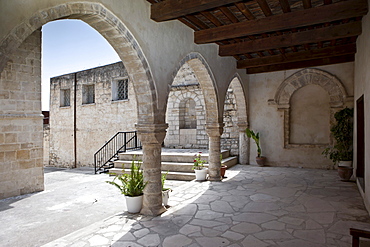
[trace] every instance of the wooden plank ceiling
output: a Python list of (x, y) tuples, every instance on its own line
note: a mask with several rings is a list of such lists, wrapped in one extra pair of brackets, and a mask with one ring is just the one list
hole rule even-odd
[(356, 51), (356, 39), (361, 33), (361, 18), (368, 12), (367, 0), (252, 0), (248, 1), (232, 0), (147, 0), (151, 4), (151, 18), (155, 21), (160, 22), (177, 19), (194, 30), (194, 42), (198, 44), (215, 43), (219, 45), (219, 56), (233, 56), (237, 61), (237, 68), (245, 70), (250, 74), (309, 67), (354, 61), (354, 55)]

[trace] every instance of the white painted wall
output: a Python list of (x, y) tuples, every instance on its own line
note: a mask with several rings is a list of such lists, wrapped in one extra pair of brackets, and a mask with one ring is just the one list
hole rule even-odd
[[(370, 69), (369, 71), (370, 63), (370, 14), (368, 14), (362, 18), (362, 34), (358, 37), (357, 42), (357, 51), (355, 59), (355, 78), (354, 99), (355, 103), (363, 94), (364, 96), (365, 122), (365, 182), (365, 193), (363, 193), (364, 200), (368, 211), (370, 211), (370, 185), (368, 181), (370, 181), (370, 154), (369, 150), (370, 144), (370, 80)], [(355, 168), (357, 159), (356, 154), (357, 147), (356, 142), (356, 138), (355, 136), (354, 145), (354, 164)], [(356, 137), (357, 130), (355, 121), (355, 130), (354, 132)], [(357, 113), (355, 108), (355, 117)], [(360, 189), (361, 193), (363, 191)]]
[[(267, 157), (268, 161), (268, 165), (275, 166), (288, 166), (314, 168), (333, 168), (332, 162), (321, 155), (323, 148), (312, 147), (308, 148), (298, 148), (284, 149), (284, 115), (282, 111), (278, 111), (276, 106), (267, 104), (269, 99), (273, 99), (278, 88), (281, 83), (290, 76), (300, 70), (291, 70), (286, 71), (249, 75), (249, 113), (250, 127), (256, 131), (260, 132), (261, 138), (261, 146), (263, 155)], [(349, 96), (353, 95), (353, 63), (346, 63), (336, 65), (322, 66), (317, 68), (333, 74), (341, 81)], [(255, 158), (257, 154), (256, 145), (251, 140), (250, 149), (250, 164), (256, 164)], [(308, 96), (306, 97), (315, 97), (315, 95)], [(295, 131), (304, 131), (304, 129)], [(310, 113), (315, 115), (315, 112)]]

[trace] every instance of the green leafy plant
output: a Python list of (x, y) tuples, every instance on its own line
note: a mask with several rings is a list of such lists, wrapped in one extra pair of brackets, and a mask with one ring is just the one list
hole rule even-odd
[[(105, 181), (108, 183), (113, 185), (118, 188), (121, 192), (123, 194), (130, 197), (139, 196), (143, 194), (144, 189), (148, 182), (144, 182), (144, 178), (143, 173), (140, 168), (141, 168), (141, 163), (137, 160), (135, 165), (135, 160), (133, 160), (131, 166), (131, 170), (130, 174), (126, 174), (117, 175), (114, 179), (113, 181)], [(120, 184), (114, 181), (119, 180)]]
[(194, 163), (192, 169), (195, 170), (202, 170), (204, 167), (204, 165), (206, 161), (201, 158), (201, 153), (203, 152), (200, 152), (194, 156)]
[(331, 159), (335, 164), (339, 161), (351, 161), (353, 158), (353, 114), (354, 112), (352, 108), (347, 108), (347, 107), (337, 112), (334, 116), (336, 121), (336, 122), (331, 128), (330, 130), (335, 140), (334, 146), (327, 147), (322, 153), (325, 157)]
[(261, 157), (262, 151), (260, 145), (260, 137), (259, 132), (256, 133), (252, 130), (248, 128), (246, 128), (246, 134), (248, 138), (252, 138), (255, 142), (257, 146), (257, 157)]
[(168, 190), (173, 191), (169, 188), (166, 188), (164, 187), (165, 183), (168, 173), (168, 170), (167, 172), (162, 174), (161, 178), (162, 186), (162, 191), (167, 191)]

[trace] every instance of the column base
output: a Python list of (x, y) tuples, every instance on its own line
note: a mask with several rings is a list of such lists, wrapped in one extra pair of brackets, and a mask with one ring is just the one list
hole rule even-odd
[(141, 211), (140, 210), (140, 214), (148, 216), (158, 216), (165, 212), (167, 209), (163, 206), (158, 207), (160, 208), (155, 208), (143, 207)]
[(221, 176), (219, 177), (208, 177), (208, 180), (211, 181), (222, 181), (222, 177)]

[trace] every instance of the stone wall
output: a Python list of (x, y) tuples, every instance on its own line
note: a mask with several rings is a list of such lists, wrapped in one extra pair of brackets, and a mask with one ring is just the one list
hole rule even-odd
[(43, 129), (43, 117), (41, 113), (41, 31), (39, 29), (33, 33), (23, 42), (19, 48), (10, 58), (1, 74), (0, 81), (0, 191), (0, 199), (12, 196), (43, 190), (44, 186), (43, 169), (43, 145), (42, 141)]
[[(51, 83), (50, 120), (50, 166), (72, 167), (75, 165), (74, 154), (75, 144), (77, 153), (77, 167), (84, 166), (93, 166), (94, 154), (99, 148), (115, 134), (120, 131), (134, 131), (137, 120), (137, 111), (135, 94), (131, 80), (129, 80), (128, 87), (128, 100), (114, 100), (114, 85), (118, 79), (127, 78), (127, 73), (122, 63), (120, 62), (109, 65), (82, 71), (76, 73), (77, 84), (76, 89), (76, 105), (75, 102), (75, 87), (74, 85), (75, 73), (52, 78)], [(83, 104), (83, 89), (85, 85), (95, 85), (95, 103), (87, 104)], [(69, 89), (71, 97), (70, 106), (61, 106), (61, 90)], [(74, 120), (74, 111), (76, 111), (76, 120)], [(73, 137), (76, 133), (76, 139)]]
[[(180, 69), (174, 79), (167, 105), (166, 120), (169, 125), (166, 137), (164, 142), (166, 147), (177, 148), (197, 148), (208, 149), (209, 138), (206, 132), (206, 128), (205, 124), (206, 114), (204, 95), (194, 72), (189, 65), (185, 63)], [(237, 115), (236, 100), (231, 88), (227, 91), (224, 108), (224, 115), (223, 120), (225, 124), (223, 134), (221, 137), (221, 149), (230, 150), (231, 155), (239, 155), (239, 133), (237, 125)], [(191, 123), (186, 120), (194, 117), (196, 123)], [(188, 100), (194, 102), (194, 107), (187, 104)]]

